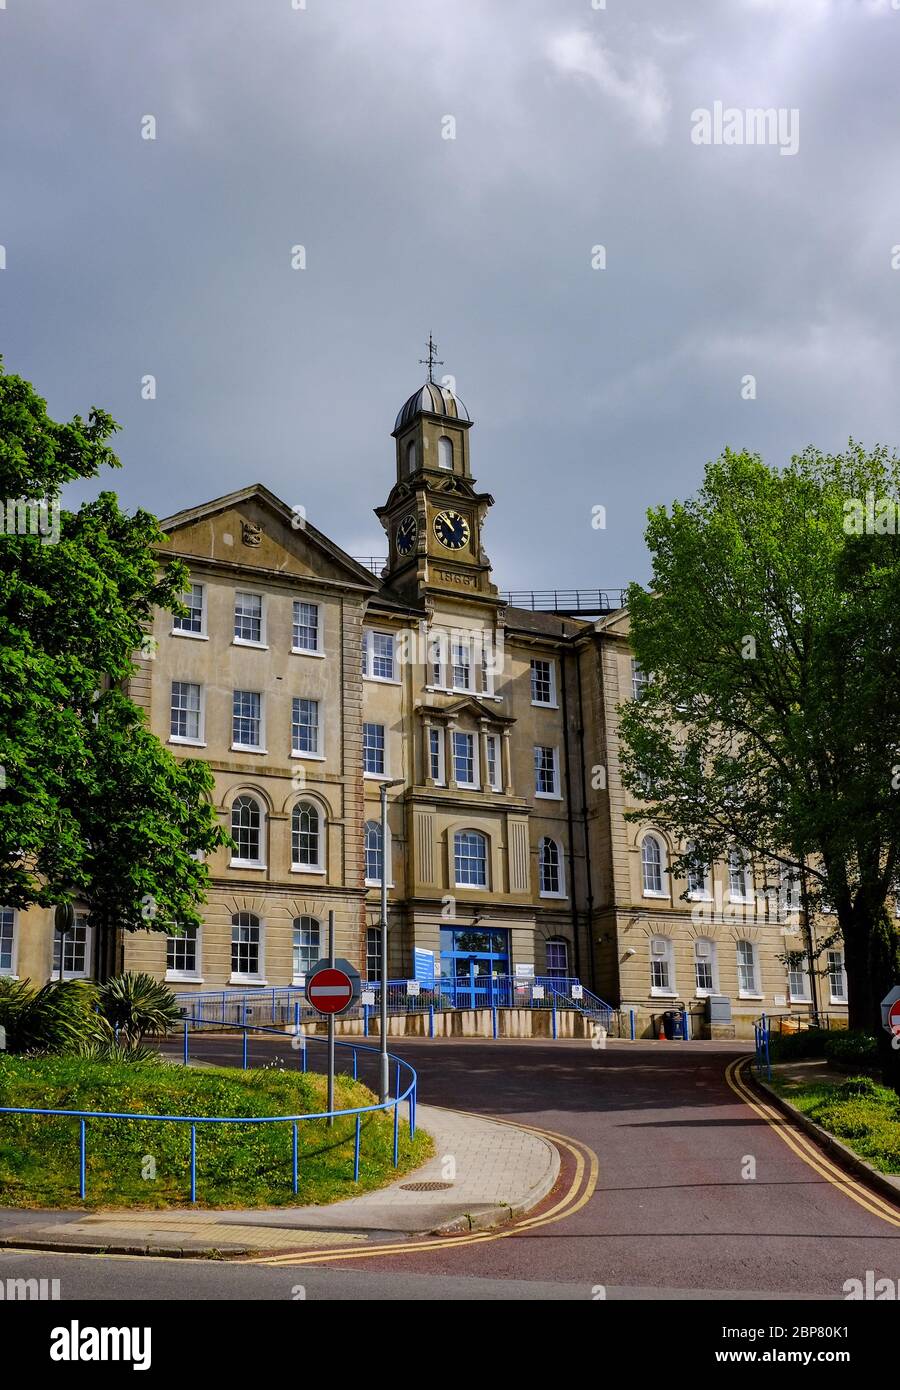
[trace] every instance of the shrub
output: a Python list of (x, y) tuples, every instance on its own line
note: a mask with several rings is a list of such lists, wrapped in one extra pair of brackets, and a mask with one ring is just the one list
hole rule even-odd
[(72, 1048), (85, 1039), (98, 1036), (98, 1017), (96, 1013), (97, 990), (87, 981), (65, 981), (50, 983), (36, 989), (29, 980), (19, 981), (0, 979), (0, 1023), (6, 1031), (6, 1048), (11, 1054), (32, 1051), (61, 1051)]
[(770, 1056), (773, 1061), (789, 1061), (812, 1057), (820, 1057), (825, 1055), (825, 1046), (829, 1035), (826, 1030), (811, 1028), (792, 1034), (784, 1034), (773, 1032), (770, 1036)]
[(127, 972), (112, 978), (99, 989), (99, 1006), (106, 1020), (125, 1044), (136, 1045), (147, 1035), (154, 1036), (166, 1034), (180, 1021), (180, 1011), (173, 994), (167, 987), (146, 973), (138, 972)]
[(878, 1063), (878, 1047), (876, 1038), (866, 1033), (857, 1031), (840, 1031), (831, 1036), (826, 1035), (824, 1054), (829, 1061), (844, 1065), (872, 1065)]

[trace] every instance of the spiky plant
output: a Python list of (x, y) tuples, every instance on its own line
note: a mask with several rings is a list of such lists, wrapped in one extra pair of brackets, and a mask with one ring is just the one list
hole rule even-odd
[(65, 981), (49, 983), (37, 989), (30, 980), (18, 981), (0, 978), (0, 1024), (6, 1031), (6, 1050), (11, 1053), (34, 1051), (63, 1051), (72, 1049), (80, 1042), (98, 1035), (97, 988), (86, 981)]
[(181, 1018), (179, 1007), (172, 992), (164, 985), (145, 972), (126, 972), (107, 981), (99, 990), (99, 1006), (103, 1016), (121, 1039), (131, 1046), (139, 1044), (146, 1035), (162, 1035), (174, 1028)]

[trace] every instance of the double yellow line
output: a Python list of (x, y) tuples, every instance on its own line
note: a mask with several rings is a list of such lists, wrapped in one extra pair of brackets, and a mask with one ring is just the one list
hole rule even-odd
[(779, 1138), (799, 1157), (829, 1183), (872, 1214), (891, 1225), (900, 1228), (900, 1212), (897, 1207), (852, 1177), (830, 1160), (818, 1146), (785, 1114), (750, 1090), (740, 1072), (751, 1064), (748, 1058), (740, 1058), (728, 1065), (725, 1074), (726, 1080), (731, 1089), (761, 1118), (774, 1129)]
[(357, 1246), (324, 1250), (320, 1249), (252, 1258), (239, 1262), (274, 1266), (318, 1265), (338, 1260), (355, 1260), (395, 1255), (412, 1254), (491, 1242), (530, 1232), (574, 1214), (588, 1202), (595, 1191), (600, 1164), (594, 1151), (579, 1142), (554, 1132), (492, 1118), (492, 1122), (507, 1124), (542, 1137), (570, 1154), (575, 1161), (575, 1172), (566, 1192), (547, 1212), (497, 1229), (368, 1246), (362, 1250)]

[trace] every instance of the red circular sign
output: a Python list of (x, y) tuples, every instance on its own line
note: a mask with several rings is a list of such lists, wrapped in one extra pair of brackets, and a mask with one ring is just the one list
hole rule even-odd
[(896, 1032), (900, 1031), (900, 998), (893, 1002), (888, 1011), (888, 1027), (892, 1032)]
[(354, 989), (352, 979), (340, 969), (328, 968), (316, 973), (314, 977), (308, 981), (306, 989), (308, 1001), (321, 1013), (330, 1014), (340, 1012), (352, 1002)]

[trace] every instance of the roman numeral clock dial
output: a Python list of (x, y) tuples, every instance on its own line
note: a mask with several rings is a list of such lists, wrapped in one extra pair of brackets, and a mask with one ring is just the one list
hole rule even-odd
[(440, 544), (448, 550), (460, 550), (468, 543), (470, 536), (470, 529), (468, 521), (458, 512), (451, 510), (444, 510), (435, 517), (433, 524), (434, 535)]
[(411, 552), (415, 544), (417, 533), (417, 524), (415, 516), (410, 513), (398, 525), (395, 537), (395, 546), (399, 555), (406, 556)]

